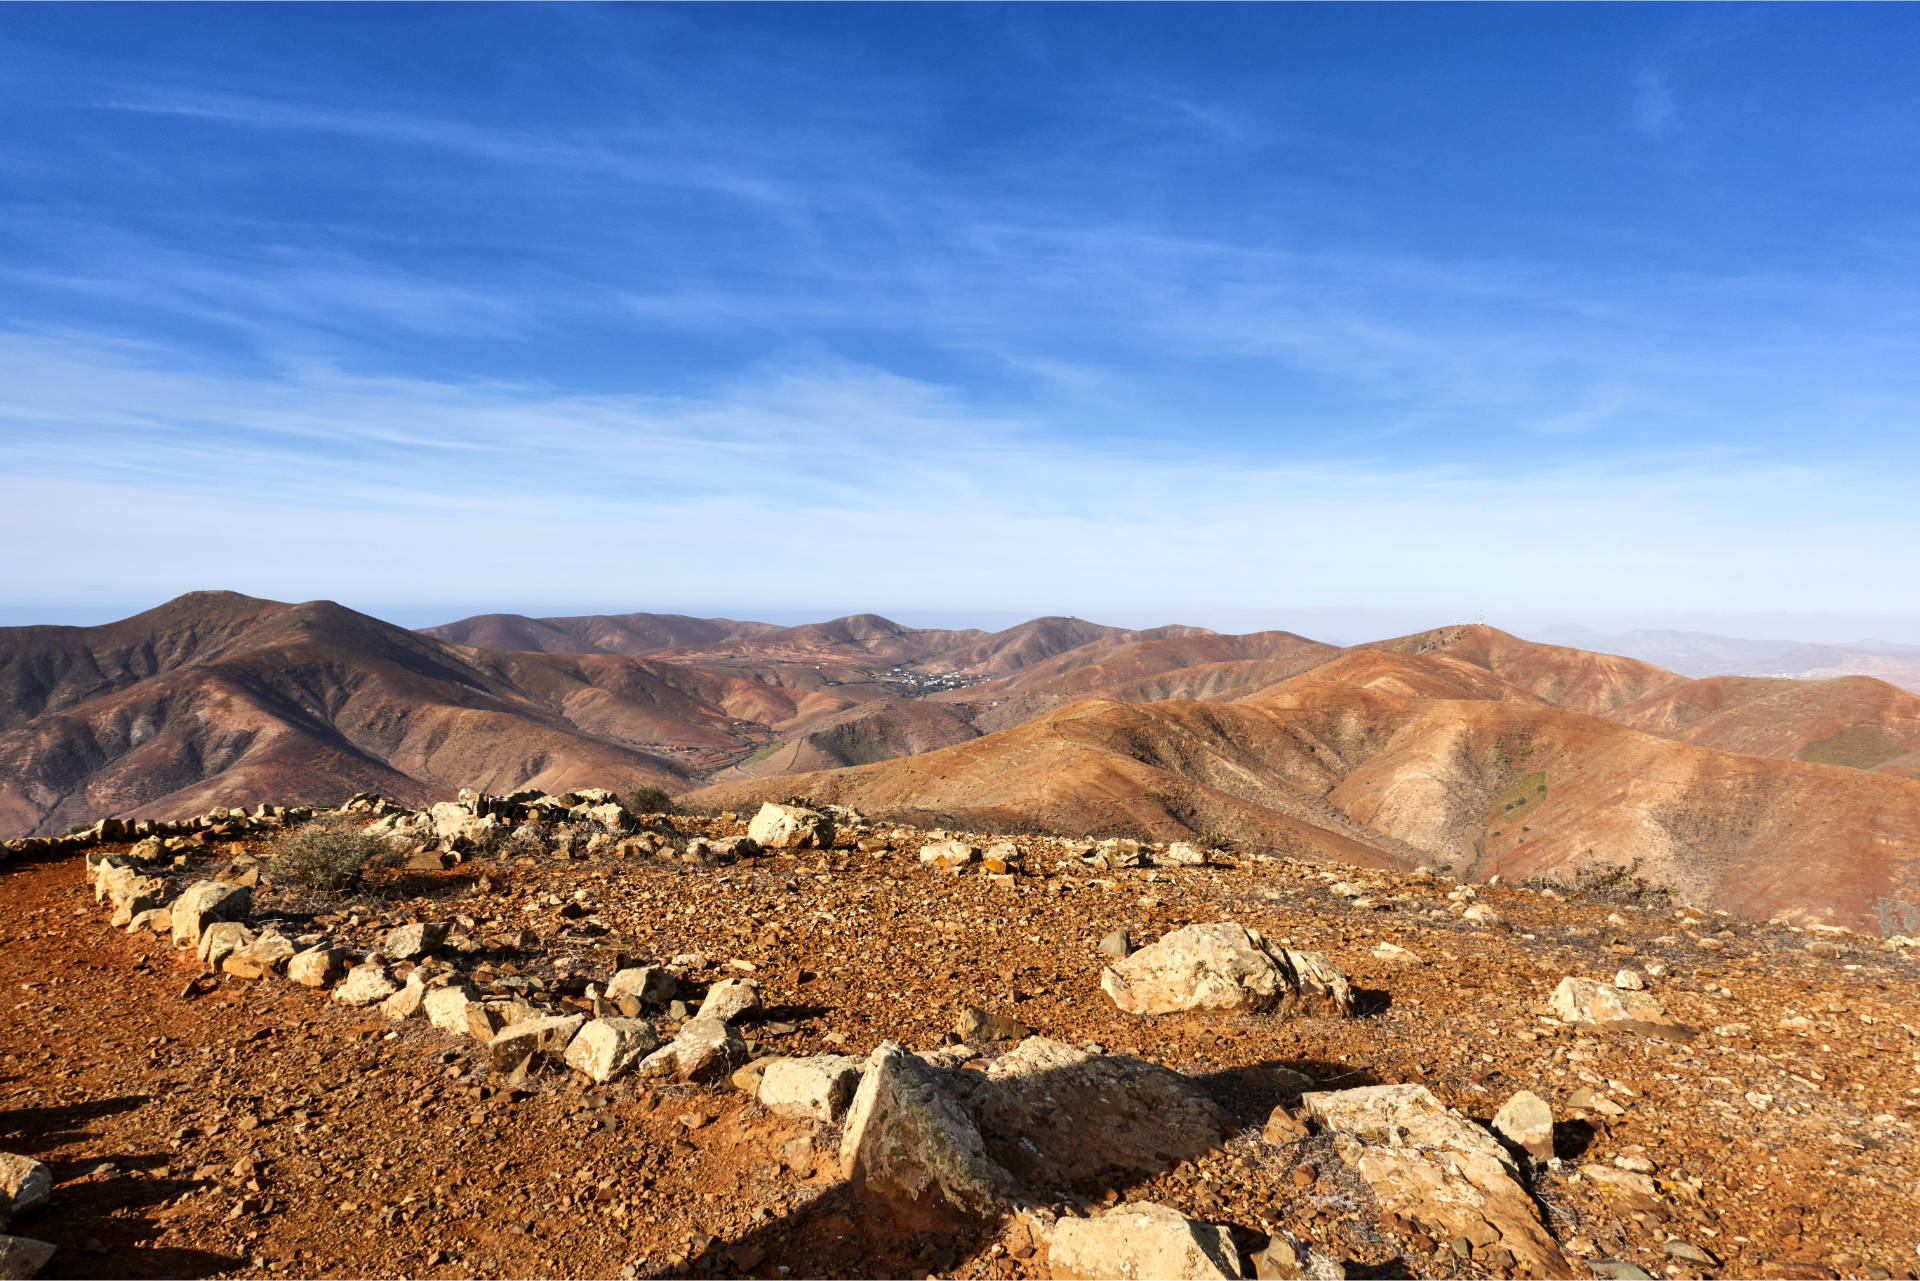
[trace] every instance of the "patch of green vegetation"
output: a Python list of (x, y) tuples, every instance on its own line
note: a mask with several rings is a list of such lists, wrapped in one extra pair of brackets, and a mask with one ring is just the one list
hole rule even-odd
[(743, 758), (738, 764), (742, 766), (754, 763), (770, 757), (783, 745), (777, 742), (770, 742)]
[(1870, 770), (1908, 754), (1911, 749), (1887, 733), (1882, 727), (1866, 723), (1859, 723), (1821, 740), (1807, 744), (1796, 755), (1796, 759), (1807, 762)]
[(1547, 773), (1543, 770), (1530, 773), (1513, 782), (1496, 797), (1487, 816), (1487, 823), (1495, 823), (1518, 818), (1538, 808), (1548, 796)]

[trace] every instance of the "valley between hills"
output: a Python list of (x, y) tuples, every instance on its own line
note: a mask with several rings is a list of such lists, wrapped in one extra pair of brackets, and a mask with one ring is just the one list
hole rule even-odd
[(1584, 864), (1623, 864), (1695, 901), (1754, 917), (1837, 924), (1890, 935), (1920, 931), (1920, 696), (1874, 678), (1686, 677), (1635, 659), (1525, 641), (1484, 625), (1458, 626), (1346, 648), (1279, 631), (1232, 636), (1179, 625), (1133, 632), (1069, 618), (1040, 618), (1000, 632), (911, 629), (869, 614), (798, 627), (657, 614), (538, 619), (494, 614), (415, 632), (326, 601), (288, 604), (202, 591), (107, 626), (0, 628), (0, 834), (49, 834), (105, 816), (161, 818), (259, 801), (331, 803), (366, 790), (422, 805), (458, 791), (657, 786), (688, 806), (716, 811), (799, 795), (927, 825), (1208, 842), (1228, 848), (1402, 870), (1425, 863), (1467, 879), (1565, 877)]

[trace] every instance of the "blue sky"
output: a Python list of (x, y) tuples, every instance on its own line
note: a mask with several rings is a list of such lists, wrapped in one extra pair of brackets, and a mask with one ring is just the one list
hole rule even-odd
[(377, 6), (11, 6), (0, 8), (0, 482), (10, 563), (0, 621), (100, 621), (198, 586), (345, 602), (415, 624), (473, 611), (689, 610), (799, 619), (869, 608), (911, 621), (1000, 620), (1043, 612), (1240, 627), (1326, 620), (1670, 623), (1793, 634), (1920, 631), (1920, 119), (1911, 70), (1920, 10), (1903, 6)]

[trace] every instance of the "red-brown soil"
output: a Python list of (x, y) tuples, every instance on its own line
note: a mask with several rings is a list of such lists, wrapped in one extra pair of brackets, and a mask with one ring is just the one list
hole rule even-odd
[[(913, 859), (921, 834), (901, 831), (879, 855), (843, 850), (718, 869), (660, 860), (477, 866), (383, 882), (331, 929), (364, 945), (401, 920), (467, 917), (488, 958), (540, 976), (564, 953), (604, 976), (617, 952), (656, 959), (691, 950), (753, 965), (771, 1009), (747, 1030), (762, 1053), (867, 1052), (883, 1037), (932, 1048), (968, 1004), (1014, 1015), (1047, 1036), (1145, 1057), (1198, 1078), (1249, 1127), (1222, 1144), (1134, 1178), (1059, 1190), (1061, 1214), (1121, 1199), (1155, 1199), (1246, 1236), (1285, 1226), (1349, 1261), (1350, 1275), (1479, 1276), (1478, 1267), (1384, 1219), (1319, 1138), (1264, 1142), (1258, 1128), (1274, 1101), (1260, 1073), (1273, 1065), (1302, 1070), (1325, 1088), (1413, 1080), (1482, 1122), (1516, 1089), (1534, 1089), (1554, 1108), (1559, 1165), (1532, 1183), (1553, 1233), (1573, 1259), (1624, 1259), (1662, 1276), (1912, 1277), (1917, 970), (1895, 949), (1841, 936), (1808, 953), (1807, 936), (1711, 917), (1483, 889), (1504, 928), (1476, 929), (1448, 912), (1448, 883), (1294, 864), (1099, 873), (1053, 865), (1062, 843), (1029, 842), (1032, 874), (1007, 885), (931, 872)], [(0, 976), (18, 999), (0, 1043), (0, 1146), (47, 1160), (57, 1179), (52, 1201), (13, 1229), (60, 1245), (46, 1276), (937, 1276), (1045, 1278), (1046, 1255), (1018, 1225), (941, 1226), (894, 1203), (855, 1203), (825, 1163), (803, 1180), (779, 1156), (795, 1129), (728, 1088), (622, 1081), (596, 1089), (567, 1074), (536, 1075), (518, 1095), (480, 1065), (476, 1043), (342, 1009), (299, 987), (223, 978), (182, 997), (194, 967), (158, 940), (109, 930), (71, 855), (0, 871)], [(1185, 923), (1222, 919), (1331, 955), (1363, 992), (1361, 1018), (1128, 1017), (1099, 992), (1097, 939), (1120, 925), (1144, 941)], [(1571, 1032), (1535, 1017), (1559, 977), (1661, 964), (1654, 995), (1701, 1034), (1685, 1044)], [(1651, 1204), (1624, 1205), (1576, 1169), (1644, 1161), (1661, 1188)], [(608, 934), (582, 941), (556, 906), (582, 895)], [(254, 912), (301, 922), (316, 908), (267, 891)], [(1722, 1261), (1707, 1272), (1669, 1258), (1664, 1243), (1685, 1240)], [(1381, 940), (1414, 950), (1427, 964), (1401, 968), (1371, 955)], [(1572, 1106), (1581, 1088), (1615, 1099), (1618, 1117)], [(1364, 902), (1330, 890), (1336, 876), (1360, 882)]]

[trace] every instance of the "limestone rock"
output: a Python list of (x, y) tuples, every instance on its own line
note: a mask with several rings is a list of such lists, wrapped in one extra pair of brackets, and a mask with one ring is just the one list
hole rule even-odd
[(242, 978), (255, 979), (265, 978), (283, 971), (297, 953), (297, 946), (283, 935), (270, 931), (261, 935), (228, 955), (221, 966), (224, 971)]
[(521, 1062), (530, 1058), (562, 1062), (572, 1040), (587, 1020), (583, 1014), (531, 1018), (504, 1028), (489, 1040), (487, 1047), (490, 1066), (497, 1072), (509, 1072)]
[(856, 1188), (917, 1200), (941, 1201), (965, 1213), (989, 1214), (1011, 1187), (1007, 1174), (988, 1156), (982, 1137), (963, 1107), (943, 1088), (941, 1072), (889, 1040), (875, 1049), (849, 1111), (840, 1149), (841, 1174)]
[(1304, 1239), (1285, 1232), (1276, 1232), (1261, 1249), (1253, 1253), (1249, 1259), (1256, 1281), (1345, 1281), (1347, 1271), (1341, 1262)]
[(202, 932), (196, 948), (197, 957), (208, 970), (217, 971), (228, 956), (254, 942), (256, 935), (242, 923), (228, 920), (215, 922), (207, 926)]
[(1096, 1054), (1037, 1035), (991, 1062), (986, 1071), (953, 1070), (942, 1077), (947, 1092), (959, 1101), (983, 1137), (990, 1155), (1013, 1176), (1036, 1191), (1066, 1186), (1108, 1171), (1158, 1172), (1179, 1161), (1216, 1148), (1230, 1129), (1231, 1119), (1195, 1082), (1169, 1069), (1126, 1056)]
[(1102, 973), (1101, 985), (1120, 1009), (1136, 1014), (1160, 1014), (1194, 1010), (1329, 1015), (1348, 1015), (1353, 1010), (1349, 979), (1322, 954), (1274, 948), (1236, 923), (1188, 925), (1131, 954)]
[(783, 805), (766, 802), (750, 822), (747, 835), (760, 846), (770, 849), (824, 849), (832, 844), (834, 829), (832, 820), (819, 811), (799, 806)]
[(383, 1002), (399, 990), (399, 985), (395, 984), (382, 963), (375, 961), (353, 967), (333, 994), (334, 1000), (350, 1007), (365, 1007)]
[(761, 1009), (761, 987), (754, 979), (726, 979), (713, 984), (698, 1010), (695, 1019), (732, 1023), (744, 1015)]
[(606, 985), (604, 995), (608, 1002), (618, 1004), (623, 997), (631, 997), (642, 1007), (662, 1007), (676, 995), (677, 982), (673, 974), (665, 968), (657, 965), (622, 968), (610, 977)]
[(18, 1236), (0, 1235), (0, 1281), (28, 1281), (39, 1273), (56, 1253), (56, 1247), (51, 1243)]
[(1554, 1156), (1553, 1116), (1547, 1104), (1532, 1092), (1523, 1090), (1515, 1094), (1505, 1102), (1493, 1118), (1492, 1125), (1496, 1133), (1537, 1161), (1545, 1162)]
[(1585, 978), (1567, 977), (1558, 985), (1549, 1002), (1549, 1013), (1564, 1023), (1583, 1028), (1640, 1032), (1681, 1039), (1692, 1037), (1692, 1030), (1669, 1014), (1659, 1002), (1645, 992), (1615, 988)]
[(1116, 1278), (1129, 1281), (1237, 1281), (1245, 1276), (1228, 1229), (1186, 1218), (1175, 1209), (1149, 1202), (1126, 1203), (1091, 1219), (1063, 1218), (1056, 1225), (1048, 1256), (1049, 1275), (1057, 1279), (1085, 1279)]
[(1141, 842), (1127, 838), (1109, 838), (1098, 843), (1095, 850), (1095, 857), (1111, 869), (1131, 868), (1147, 866), (1151, 860), (1149, 851)]
[(37, 1208), (48, 1200), (52, 1190), (52, 1179), (49, 1167), (34, 1158), (12, 1153), (0, 1154), (0, 1197), (4, 1197), (10, 1208), (10, 1214), (17, 1216)]
[(991, 874), (1002, 874), (1015, 873), (1023, 870), (1025, 863), (1024, 856), (1020, 849), (1010, 842), (1000, 841), (989, 847), (982, 857), (982, 864), (985, 871)]
[(771, 1061), (762, 1074), (756, 1096), (761, 1104), (774, 1114), (795, 1120), (808, 1120), (830, 1123), (838, 1121), (848, 1108), (860, 1081), (862, 1063), (855, 1057), (838, 1055), (820, 1055), (801, 1058), (784, 1058)]
[(1178, 866), (1200, 866), (1206, 864), (1208, 860), (1207, 852), (1201, 847), (1190, 842), (1177, 841), (1170, 844), (1164, 853), (1157, 861), (1167, 865)]
[(1426, 964), (1425, 960), (1413, 951), (1390, 942), (1383, 941), (1373, 948), (1371, 954), (1376, 958), (1396, 965), (1419, 966)]
[(586, 1023), (567, 1047), (565, 1059), (567, 1065), (585, 1074), (597, 1083), (604, 1083), (626, 1072), (659, 1047), (660, 1039), (652, 1023), (643, 1020), (623, 1018), (602, 1018)]
[(1504, 1147), (1490, 1134), (1442, 1104), (1421, 1085), (1401, 1084), (1305, 1094), (1302, 1099), (1309, 1115), (1325, 1129), (1347, 1132), (1359, 1141), (1342, 1149), (1342, 1156), (1370, 1186), (1383, 1212), (1397, 1213), (1440, 1240), (1465, 1237), (1474, 1256), (1491, 1263), (1497, 1250), (1506, 1250), (1520, 1276), (1559, 1278), (1573, 1277), (1572, 1268), (1540, 1221), (1533, 1203), (1519, 1181), (1519, 1169)]
[(990, 1013), (977, 1007), (968, 1007), (961, 1012), (955, 1030), (964, 1042), (971, 1045), (986, 1042), (1023, 1038), (1031, 1034), (1032, 1029), (1019, 1021), (1003, 1014)]
[(296, 954), (287, 962), (287, 976), (290, 981), (312, 988), (325, 987), (339, 979), (344, 972), (346, 954), (342, 948), (321, 945)]
[(976, 846), (955, 840), (924, 843), (919, 854), (919, 861), (924, 864), (949, 869), (966, 867), (979, 860), (980, 852)]
[(382, 949), (385, 956), (393, 960), (416, 960), (431, 953), (444, 944), (450, 928), (448, 922), (421, 922), (401, 926), (388, 933)]
[(428, 991), (422, 1000), (422, 1008), (431, 1025), (438, 1030), (455, 1035), (469, 1035), (468, 1006), (474, 1002), (470, 989), (455, 984)]
[(394, 1021), (403, 1021), (421, 1015), (427, 991), (421, 972), (416, 970), (399, 990), (382, 1001), (379, 1008), (383, 1016)]
[(746, 1061), (748, 1052), (744, 1041), (732, 1026), (719, 1020), (695, 1018), (683, 1025), (673, 1041), (648, 1054), (638, 1065), (639, 1074), (646, 1077), (676, 1076), (682, 1079), (700, 1082), (722, 1079)]
[(243, 921), (252, 908), (252, 890), (247, 887), (215, 881), (202, 881), (190, 886), (171, 906), (172, 936), (175, 947), (198, 947), (202, 934), (208, 926), (221, 921)]
[(1103, 937), (1098, 945), (1098, 950), (1104, 954), (1120, 959), (1125, 959), (1132, 953), (1133, 948), (1129, 932), (1124, 928), (1117, 928)]

